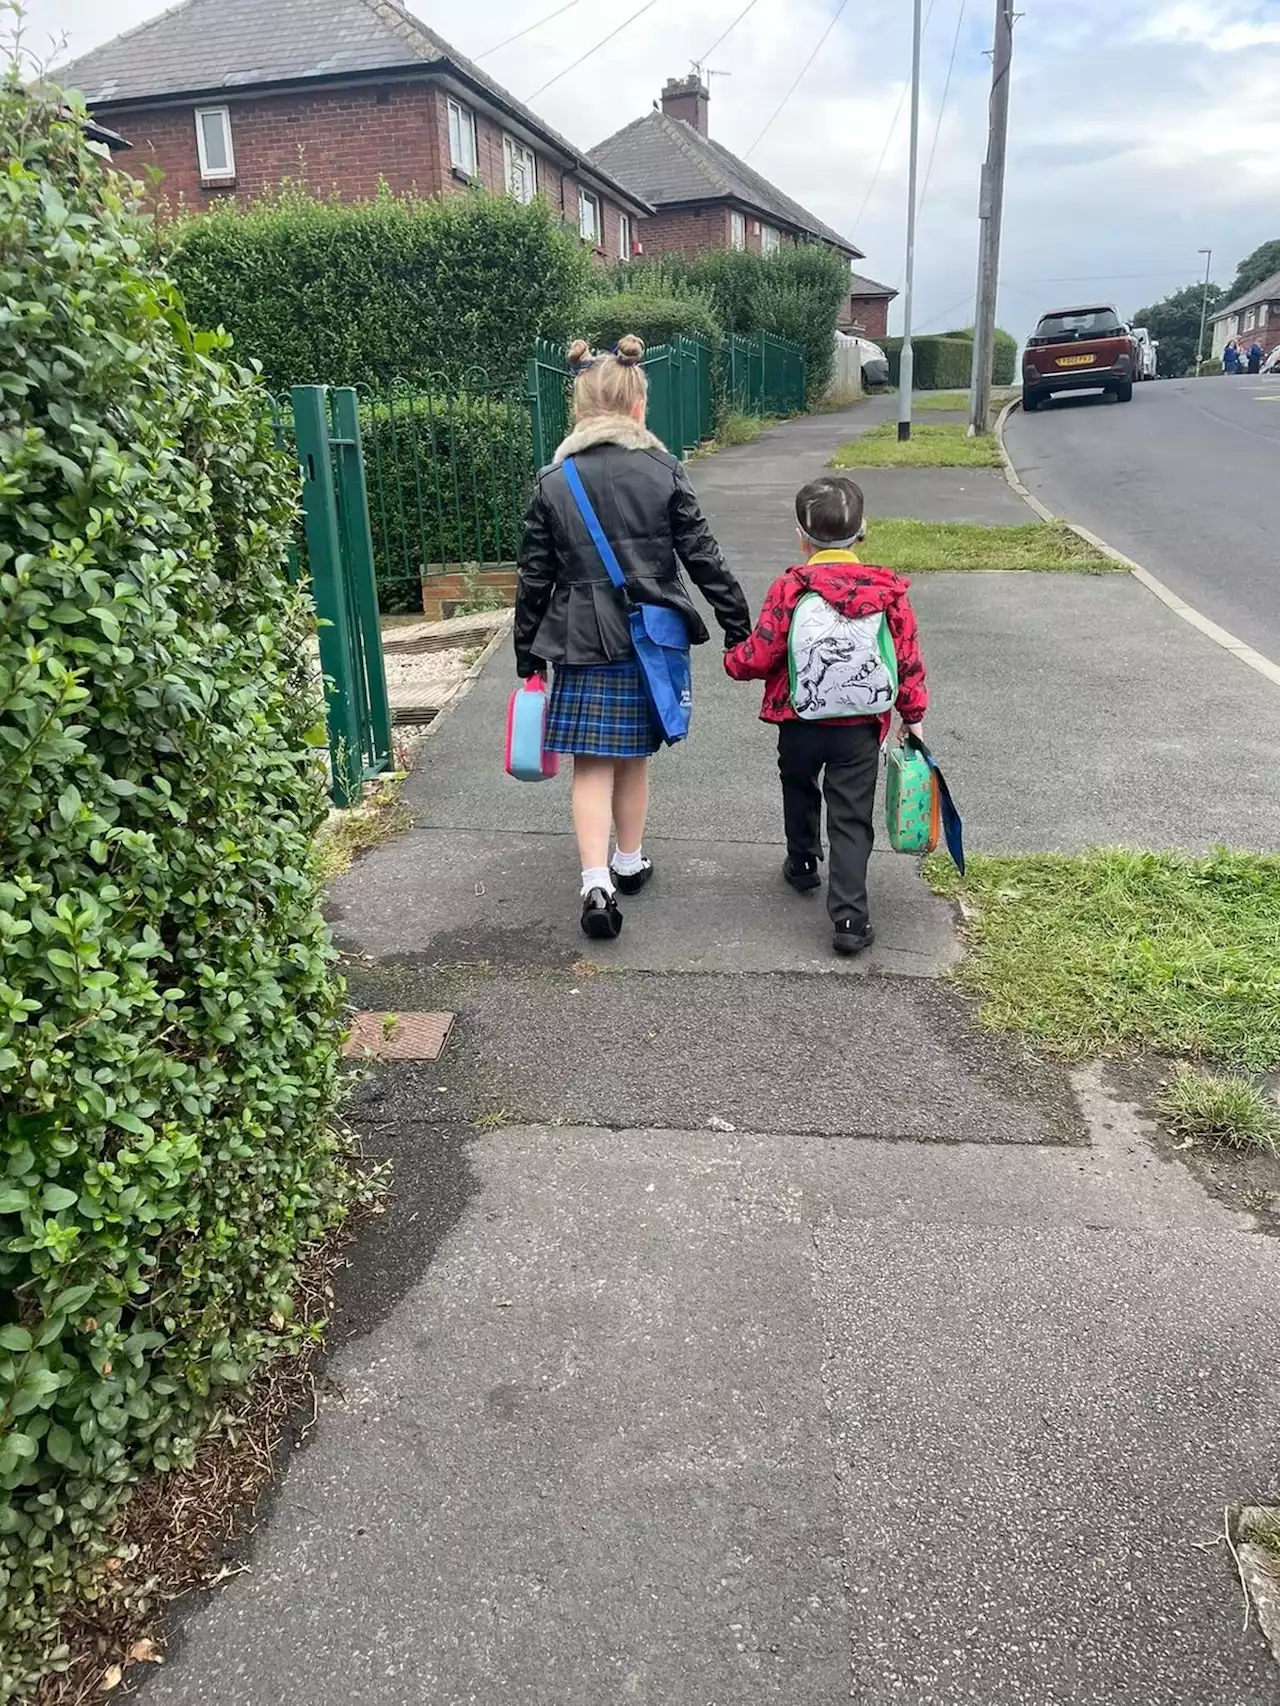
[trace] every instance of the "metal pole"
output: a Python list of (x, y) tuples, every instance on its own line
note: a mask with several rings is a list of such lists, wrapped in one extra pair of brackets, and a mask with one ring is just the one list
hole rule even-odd
[(922, 0), (914, 0), (908, 201), (904, 290), (904, 325), (900, 364), (898, 400), (898, 440), (905, 441), (911, 437), (912, 399), (914, 369), (913, 364), (912, 325), (918, 170), (922, 24)]
[(997, 0), (994, 39), (988, 149), (982, 172), (980, 192), (980, 243), (970, 400), (969, 435), (988, 433), (999, 273), (1014, 13), (1012, 0)]
[(1210, 280), (1212, 253), (1211, 247), (1197, 251), (1206, 256), (1206, 264), (1204, 286), (1202, 296), (1202, 308), (1197, 348), (1196, 376), (1199, 377), (1204, 358), (1203, 348), (1207, 314), (1207, 298)]

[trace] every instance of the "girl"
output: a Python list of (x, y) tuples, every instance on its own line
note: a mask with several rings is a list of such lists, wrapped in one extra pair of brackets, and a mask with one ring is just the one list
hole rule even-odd
[[(681, 563), (711, 605), (729, 646), (750, 636), (749, 607), (703, 516), (682, 464), (644, 427), (648, 388), (640, 339), (623, 336), (613, 354), (593, 354), (581, 340), (568, 351), (575, 370), (574, 428), (537, 479), (521, 541), (514, 633), (517, 671), (522, 679), (555, 665), (546, 737), (549, 749), (574, 756), (572, 815), (582, 864), (582, 929), (591, 938), (616, 938), (623, 924), (615, 893), (638, 894), (654, 869), (642, 846), (648, 799), (647, 760), (661, 744), (634, 653), (624, 600), (613, 585), (575, 505), (562, 464), (571, 456), (636, 602), (667, 606), (683, 616), (692, 644), (710, 637), (681, 577)], [(616, 852), (609, 863), (610, 824), (616, 827)]]

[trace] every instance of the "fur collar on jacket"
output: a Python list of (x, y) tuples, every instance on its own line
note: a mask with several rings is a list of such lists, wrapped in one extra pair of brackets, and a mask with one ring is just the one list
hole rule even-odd
[(553, 464), (558, 465), (568, 456), (575, 455), (601, 444), (615, 444), (627, 450), (666, 449), (660, 440), (629, 415), (601, 415), (591, 417), (575, 426), (556, 451)]

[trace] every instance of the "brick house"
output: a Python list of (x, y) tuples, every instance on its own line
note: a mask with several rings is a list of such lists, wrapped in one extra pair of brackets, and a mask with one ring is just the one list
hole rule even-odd
[(590, 150), (591, 160), (653, 205), (654, 213), (640, 233), (645, 254), (693, 254), (716, 248), (768, 252), (788, 243), (816, 241), (830, 245), (852, 260), (862, 258), (861, 250), (800, 205), (709, 136), (710, 91), (697, 73), (686, 78), (669, 80), (662, 92), (661, 105)]
[(849, 298), (839, 317), (838, 326), (841, 331), (858, 335), (878, 343), (886, 337), (889, 305), (899, 292), (895, 289), (879, 283), (855, 272), (851, 272)]
[(180, 4), (51, 73), (60, 84), (81, 90), (95, 118), (132, 143), (131, 170), (154, 164), (164, 172), (160, 195), (198, 211), (231, 194), (249, 200), (289, 180), (320, 194), (365, 200), (384, 182), (395, 192), (440, 196), (477, 185), (527, 201), (539, 193), (604, 261), (630, 256), (637, 246), (636, 227), (649, 207), (394, 0), (185, 0)]
[(1280, 273), (1275, 273), (1253, 290), (1231, 302), (1212, 316), (1212, 353), (1219, 361), (1228, 341), (1234, 338), (1246, 348), (1255, 341), (1269, 354), (1280, 342)]

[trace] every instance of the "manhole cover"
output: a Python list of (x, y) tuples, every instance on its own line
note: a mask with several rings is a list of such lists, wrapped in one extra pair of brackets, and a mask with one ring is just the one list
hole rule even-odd
[(439, 1059), (445, 1047), (456, 1017), (451, 1013), (398, 1013), (365, 1012), (355, 1015), (344, 1051), (346, 1058), (368, 1059), (373, 1058), (385, 1061), (425, 1061)]

